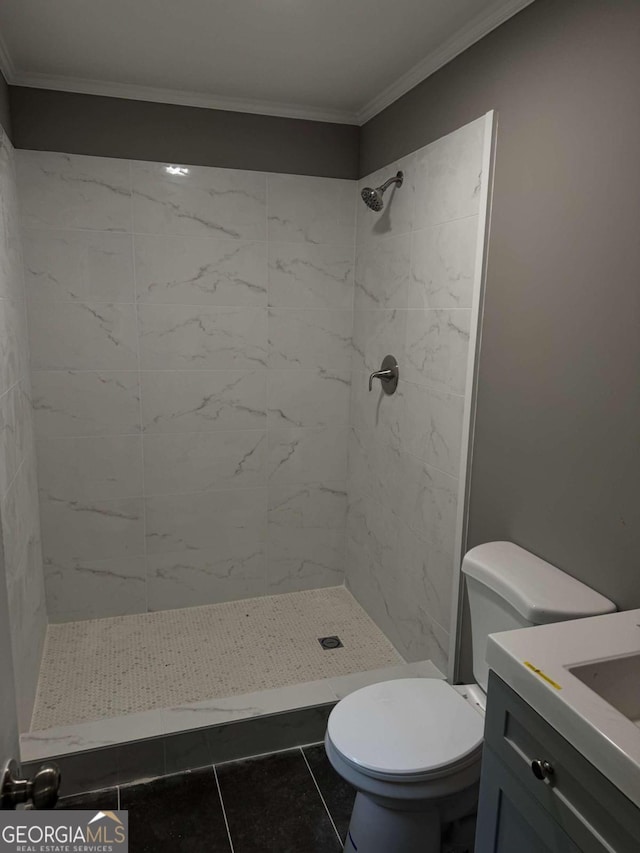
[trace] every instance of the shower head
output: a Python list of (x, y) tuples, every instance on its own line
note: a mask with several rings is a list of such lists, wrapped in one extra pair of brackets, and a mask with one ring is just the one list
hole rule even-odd
[(403, 171), (398, 171), (396, 175), (377, 188), (366, 187), (362, 189), (361, 196), (366, 205), (375, 212), (382, 211), (384, 204), (383, 195), (387, 188), (394, 182), (400, 188), (403, 182)]

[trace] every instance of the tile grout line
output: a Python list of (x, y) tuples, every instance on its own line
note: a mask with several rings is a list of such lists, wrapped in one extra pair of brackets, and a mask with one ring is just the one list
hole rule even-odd
[(231, 853), (234, 853), (234, 848), (227, 816), (220, 785), (215, 763), (212, 767), (221, 806), (228, 837)]
[(304, 752), (302, 747), (298, 747), (307, 768), (311, 776), (329, 819), (338, 839), (340, 844), (342, 845), (343, 841), (339, 834), (326, 802)]

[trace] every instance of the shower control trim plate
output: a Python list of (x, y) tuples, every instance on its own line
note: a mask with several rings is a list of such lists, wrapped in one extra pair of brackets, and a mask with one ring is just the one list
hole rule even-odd
[(382, 362), (381, 369), (372, 373), (369, 378), (369, 391), (373, 390), (373, 380), (376, 378), (380, 379), (383, 390), (385, 394), (390, 395), (394, 394), (397, 388), (399, 379), (399, 367), (396, 358), (391, 355), (386, 355)]

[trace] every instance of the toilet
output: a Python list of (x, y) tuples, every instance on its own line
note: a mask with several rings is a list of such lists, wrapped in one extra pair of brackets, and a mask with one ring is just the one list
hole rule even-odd
[(442, 829), (475, 812), (480, 775), (488, 669), (485, 659), (487, 637), (491, 633), (609, 613), (617, 609), (611, 601), (546, 562), (510, 542), (494, 542), (475, 547), (465, 555), (462, 566), (469, 597), (475, 685), (452, 686), (444, 680), (428, 678), (408, 678), (374, 684), (351, 693), (336, 705), (329, 717), (325, 741), (326, 754), (336, 771), (358, 791), (344, 848), (345, 853), (441, 853)]

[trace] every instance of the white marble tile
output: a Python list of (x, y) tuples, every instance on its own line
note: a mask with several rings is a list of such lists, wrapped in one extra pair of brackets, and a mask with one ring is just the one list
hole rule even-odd
[(344, 578), (345, 550), (345, 530), (322, 528), (285, 528), (278, 526), (269, 526), (268, 538), (267, 592), (273, 594), (340, 585)]
[(404, 369), (400, 375), (408, 381), (442, 388), (457, 394), (464, 394), (466, 384), (468, 351), (470, 328), (470, 310), (438, 310), (430, 311), (412, 310), (407, 312), (406, 329), (406, 342), (404, 356)]
[(347, 369), (351, 363), (353, 314), (350, 310), (269, 309), (269, 348), (268, 363), (270, 368), (302, 368)]
[(293, 369), (279, 370), (273, 369), (268, 372), (268, 402), (267, 425), (269, 429), (284, 427), (315, 427), (348, 425), (349, 414), (350, 371), (346, 369), (325, 370)]
[(80, 501), (92, 501), (128, 497), (140, 497), (143, 493), (142, 458), (142, 436), (117, 435), (112, 436), (59, 437), (41, 438), (37, 441), (38, 475), (40, 492), (53, 500)]
[(474, 216), (413, 232), (411, 256), (411, 272), (408, 299), (408, 308), (441, 309), (472, 308), (472, 302), (478, 231), (478, 216)]
[(280, 485), (270, 484), (268, 492), (268, 522), (270, 526), (275, 525), (287, 528), (315, 528), (344, 529), (346, 522), (347, 500), (347, 484), (343, 481), (301, 485)]
[(406, 678), (430, 678), (443, 679), (444, 675), (429, 659), (425, 661), (388, 667), (330, 678), (329, 682), (338, 699), (341, 699), (358, 689), (367, 686), (388, 681)]
[(405, 487), (402, 460), (402, 452), (398, 447), (388, 443), (385, 435), (372, 430), (353, 430), (350, 437), (349, 450), (349, 492), (352, 497), (363, 495), (375, 495), (385, 506), (396, 508), (400, 505)]
[(402, 358), (405, 339), (407, 319), (407, 312), (399, 310), (361, 310), (355, 312), (353, 328), (353, 369), (369, 373), (380, 369), (383, 358), (388, 354), (394, 355), (399, 363), (400, 377), (405, 378), (404, 372), (406, 368)]
[(54, 303), (32, 302), (29, 311), (29, 326), (32, 366), (36, 369), (123, 369), (137, 369), (135, 305), (129, 304), (83, 303)]
[(141, 368), (146, 369), (219, 369), (249, 369), (267, 365), (267, 310), (251, 308), (143, 304), (138, 307), (139, 317)]
[(371, 391), (368, 390), (369, 373), (352, 371), (351, 424), (356, 430), (366, 430), (374, 434), (378, 438), (394, 448), (400, 448), (400, 433), (404, 409), (400, 389), (393, 395), (386, 395), (382, 389), (379, 381), (375, 380)]
[(131, 235), (109, 232), (35, 230), (25, 229), (23, 233), (25, 282), (28, 297), (32, 299), (92, 302), (134, 302), (133, 250)]
[(22, 392), (19, 382), (0, 397), (0, 500), (3, 498), (15, 476), (22, 460), (22, 451), (20, 437), (20, 426), (19, 422)]
[(422, 646), (427, 650), (429, 657), (442, 672), (447, 672), (449, 655), (450, 634), (434, 620), (429, 620), (427, 624), (424, 636), (425, 640)]
[(109, 158), (57, 153), (21, 150), (17, 152), (18, 189), (23, 223), (28, 227), (76, 228), (96, 230), (131, 230), (131, 193), (128, 161)]
[(0, 298), (21, 298), (23, 286), (20, 231), (19, 202), (16, 184), (16, 175), (15, 152), (6, 134), (1, 130), (0, 135), (0, 229), (2, 250), (0, 254)]
[(170, 733), (226, 723), (233, 721), (328, 703), (335, 702), (335, 694), (328, 680), (324, 679), (285, 687), (219, 698), (162, 710), (163, 733)]
[(330, 308), (351, 310), (353, 302), (354, 251), (351, 245), (290, 243), (270, 242), (268, 252), (269, 256), (268, 271), (269, 305), (273, 307), (290, 308)]
[(266, 590), (266, 544), (264, 531), (260, 529), (219, 530), (214, 549), (149, 555), (147, 562), (148, 608), (152, 611), (232, 601), (264, 595)]
[(132, 434), (140, 431), (140, 394), (137, 371), (109, 371), (37, 370), (32, 373), (33, 406), (36, 432), (40, 436), (69, 435), (90, 435), (122, 433)]
[(15, 677), (16, 709), (18, 713), (18, 722), (21, 730), (28, 730), (36, 696), (37, 682), (47, 623), (47, 618), (41, 568), (39, 563), (35, 572), (20, 571), (17, 577), (10, 580), (8, 584), (9, 625), (11, 633), (11, 652)]
[(420, 229), (432, 225), (477, 214), (479, 210), (485, 121), (482, 117), (438, 140), (417, 152), (415, 187), (415, 210), (414, 229)]
[(350, 495), (347, 520), (347, 536), (360, 547), (364, 549), (370, 558), (372, 566), (378, 566), (381, 573), (395, 575), (398, 571), (396, 560), (398, 529), (397, 516), (376, 497), (371, 495)]
[(447, 392), (412, 383), (401, 382), (398, 389), (400, 397), (401, 411), (399, 422), (399, 444), (412, 455), (445, 472), (454, 476), (458, 476), (461, 454), (464, 398)]
[(23, 733), (20, 738), (21, 757), (23, 761), (45, 760), (53, 757), (96, 749), (107, 746), (155, 737), (162, 734), (161, 713), (158, 709), (144, 712), (96, 720), (89, 722), (78, 722), (68, 726), (60, 726)]
[(426, 612), (431, 618), (447, 629), (450, 623), (454, 561), (453, 550), (444, 550), (419, 536), (411, 529), (402, 524), (397, 550), (397, 568), (410, 582), (411, 599), (418, 603), (422, 611)]
[(63, 622), (76, 620), (102, 618), (144, 612), (147, 608), (146, 571), (144, 556), (119, 556), (111, 559), (83, 560), (47, 560), (44, 567), (47, 601), (47, 611), (51, 622)]
[(382, 569), (364, 550), (351, 542), (348, 552), (349, 566), (356, 570), (349, 574), (348, 585), (357, 599), (388, 637), (406, 661), (431, 660), (440, 671), (446, 672), (447, 663), (443, 651), (448, 641), (443, 631), (428, 613), (422, 609), (413, 592), (413, 579), (405, 573)]
[(26, 374), (28, 370), (29, 353), (27, 341), (27, 330), (25, 305), (22, 300), (9, 298), (0, 298), (0, 394), (4, 393)]
[(313, 483), (344, 480), (346, 474), (348, 427), (329, 427), (317, 429), (275, 429), (268, 432), (269, 456), (269, 482), (276, 485)]
[(179, 494), (255, 486), (266, 484), (266, 466), (267, 450), (266, 433), (261, 430), (237, 430), (212, 432), (149, 434), (144, 435), (144, 478), (146, 495), (160, 495)]
[(353, 181), (325, 178), (290, 175), (270, 174), (268, 178), (268, 240), (308, 243), (333, 243), (351, 246), (354, 238), (355, 222), (355, 185)]
[(147, 554), (159, 554), (182, 551), (213, 549), (225, 531), (237, 529), (264, 530), (266, 526), (267, 504), (267, 488), (248, 488), (184, 495), (157, 496), (146, 499), (146, 532)]
[(171, 175), (166, 171), (166, 164), (139, 161), (131, 163), (132, 173), (134, 229), (135, 233), (150, 234), (199, 235), (237, 239), (264, 240), (266, 228), (266, 176), (258, 172), (195, 166), (189, 166), (187, 174)]
[(29, 552), (33, 547), (36, 558), (40, 534), (40, 522), (38, 508), (36, 470), (35, 460), (32, 453), (25, 456), (0, 504), (0, 516), (4, 555), (4, 564), (8, 580), (15, 581), (29, 569)]
[(411, 234), (407, 233), (359, 245), (356, 254), (355, 295), (355, 310), (380, 309), (405, 309), (407, 305), (411, 259)]
[(407, 454), (402, 454), (402, 463), (405, 486), (401, 502), (397, 507), (397, 514), (410, 527), (423, 538), (437, 545), (442, 550), (453, 554), (456, 520), (458, 483), (456, 479), (430, 466)]
[(43, 551), (47, 559), (58, 560), (92, 560), (140, 554), (144, 553), (143, 498), (122, 498), (113, 500), (87, 501), (51, 500), (43, 496), (40, 503), (40, 513), (42, 525)]
[(380, 569), (376, 569), (373, 559), (365, 548), (347, 536), (346, 555), (346, 586), (376, 625), (390, 640), (401, 655), (405, 657), (404, 652), (399, 643), (400, 639), (396, 626), (390, 612), (390, 604), (385, 599), (382, 593), (377, 579)]
[(136, 287), (138, 300), (142, 302), (174, 303), (231, 306), (267, 306), (267, 243), (205, 237), (136, 235), (135, 241)]
[(267, 370), (248, 371), (233, 370), (217, 371), (143, 371), (141, 375), (142, 409), (143, 427), (146, 433), (191, 432), (201, 431), (263, 429), (266, 425), (266, 406)]
[(396, 175), (399, 170), (403, 171), (404, 178), (402, 187), (390, 186), (384, 195), (384, 207), (382, 212), (371, 211), (358, 197), (357, 216), (357, 243), (371, 242), (391, 236), (410, 232), (413, 226), (415, 186), (416, 154), (411, 154), (382, 168), (360, 180), (358, 184), (358, 196), (364, 187), (377, 187), (384, 183), (387, 179)]

